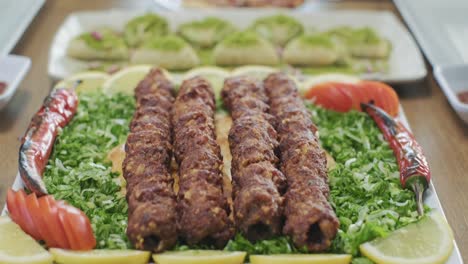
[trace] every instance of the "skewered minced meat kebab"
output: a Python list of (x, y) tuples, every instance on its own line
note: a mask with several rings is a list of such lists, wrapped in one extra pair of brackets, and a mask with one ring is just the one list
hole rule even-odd
[(232, 168), (231, 172), (233, 180), (234, 202), (234, 214), (237, 229), (251, 241), (265, 239), (281, 234), (283, 216), (283, 200), (280, 193), (285, 187), (286, 182), (284, 176), (276, 167), (278, 160), (274, 152), (278, 145), (276, 132), (269, 121), (273, 118), (267, 113), (269, 108), (267, 102), (267, 98), (262, 83), (250, 78), (241, 76), (226, 79), (222, 93), (224, 104), (230, 109), (233, 123), (228, 136), (232, 155)]
[(136, 249), (148, 250), (156, 252), (160, 252), (173, 247), (177, 243), (176, 208), (176, 198), (173, 188), (173, 178), (170, 173), (171, 149), (171, 111), (174, 99), (173, 94), (173, 86), (166, 78), (161, 70), (153, 69), (138, 85), (135, 90), (135, 95), (137, 104), (135, 113), (130, 125), (130, 132), (125, 147), (126, 155), (123, 165), (123, 175), (127, 182), (128, 222), (127, 235)]
[(288, 186), (285, 196), (285, 214), (286, 220), (283, 233), (291, 237), (295, 245), (300, 248), (305, 246), (310, 251), (322, 251), (329, 248), (338, 230), (339, 222), (328, 200), (329, 191), (325, 152), (321, 148), (315, 135), (316, 128), (312, 122), (311, 117), (298, 93), (295, 83), (284, 74), (280, 73), (275, 73), (268, 76), (264, 82), (266, 91), (270, 101), (270, 112), (275, 118), (276, 129), (278, 134), (281, 164), (281, 170), (287, 178)]
[(224, 247), (234, 233), (233, 223), (229, 217), (230, 209), (223, 191), (222, 159), (219, 146), (216, 141), (214, 121), (215, 103), (214, 93), (208, 81), (199, 77), (194, 77), (183, 82), (181, 86), (173, 108), (174, 139), (174, 152), (176, 160), (179, 165), (178, 224), (179, 234), (183, 241), (190, 245), (201, 244), (212, 244), (219, 248)]

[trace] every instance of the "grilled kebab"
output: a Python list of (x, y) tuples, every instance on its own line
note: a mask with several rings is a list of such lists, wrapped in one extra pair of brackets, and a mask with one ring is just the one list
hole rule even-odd
[(174, 139), (174, 152), (176, 160), (179, 165), (178, 221), (178, 227), (181, 239), (190, 245), (199, 244), (213, 244), (219, 248), (224, 247), (234, 233), (233, 223), (229, 217), (230, 211), (229, 205), (223, 193), (223, 176), (221, 172), (222, 160), (219, 146), (216, 141), (214, 122), (215, 98), (212, 88), (208, 81), (200, 77), (194, 77), (183, 82), (181, 86), (173, 108)]
[(299, 95), (295, 83), (284, 74), (280, 73), (275, 73), (268, 76), (264, 82), (265, 88), (270, 101), (270, 113), (276, 118), (275, 123), (278, 134), (281, 164), (281, 170), (287, 178), (288, 187), (285, 196), (285, 214), (286, 220), (283, 233), (290, 236), (296, 246), (301, 248), (305, 246), (310, 251), (322, 251), (328, 249), (338, 230), (339, 222), (328, 200), (329, 191), (325, 152), (321, 148), (315, 135), (316, 127), (311, 121), (311, 117)]
[(267, 113), (269, 108), (267, 102), (267, 98), (262, 83), (248, 77), (239, 76), (227, 79), (222, 90), (222, 96), (224, 103), (230, 111), (233, 119), (233, 124), (229, 132), (229, 143), (232, 155), (232, 168), (231, 172), (233, 181), (234, 203), (234, 215), (237, 229), (249, 239), (253, 241), (272, 237), (281, 233), (283, 208), (283, 200), (280, 193), (285, 187), (285, 177), (276, 167), (278, 159), (274, 152), (278, 145), (276, 131), (270, 123), (272, 117)]
[(123, 175), (127, 182), (127, 197), (129, 212), (127, 235), (135, 248), (159, 252), (173, 247), (177, 241), (176, 214), (176, 198), (173, 188), (173, 178), (170, 173), (171, 149), (171, 111), (174, 99), (173, 94), (173, 86), (165, 77), (162, 71), (158, 69), (153, 69), (138, 85), (135, 90), (135, 94), (137, 105), (136, 110), (130, 125), (130, 132), (125, 147), (126, 155), (123, 165)]

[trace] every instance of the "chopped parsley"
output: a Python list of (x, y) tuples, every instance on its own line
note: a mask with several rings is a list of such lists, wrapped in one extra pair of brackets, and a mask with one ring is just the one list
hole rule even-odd
[[(372, 119), (362, 112), (338, 113), (313, 106), (309, 106), (319, 130), (321, 144), (336, 161), (336, 166), (329, 171), (330, 201), (340, 221), (340, 228), (329, 252), (334, 253), (348, 253), (356, 257), (352, 263), (371, 263), (368, 259), (359, 257), (359, 245), (378, 237), (382, 237), (394, 230), (418, 220), (413, 192), (400, 188), (398, 166), (392, 151)], [(118, 94), (110, 98), (102, 94), (82, 94), (80, 98), (80, 103), (77, 113), (70, 124), (66, 126), (56, 140), (53, 152), (44, 174), (44, 180), (49, 191), (57, 199), (63, 199), (84, 211), (91, 221), (97, 241), (97, 248), (105, 248), (114, 249), (131, 247), (125, 233), (127, 225), (127, 204), (118, 181), (118, 173), (111, 173), (111, 164), (106, 159), (107, 153), (114, 147), (124, 142), (128, 132), (128, 125), (134, 110), (134, 101), (132, 97)], [(282, 236), (252, 243), (239, 234), (227, 244), (225, 251), (245, 251), (251, 254), (305, 253), (305, 249), (298, 249), (293, 246), (289, 238)], [(178, 245), (175, 250), (188, 250), (186, 245)]]
[(110, 97), (100, 94), (81, 94), (77, 112), (71, 122), (67, 125), (56, 139), (53, 151), (43, 177), (48, 190), (57, 199), (62, 199), (79, 208), (90, 218), (97, 242), (97, 248), (121, 249), (128, 248), (129, 244), (126, 236), (127, 218), (127, 203), (118, 180), (118, 173), (111, 173), (111, 164), (106, 159), (107, 153), (114, 147), (124, 142), (128, 133), (128, 125), (134, 111), (134, 98), (124, 95), (117, 95)]
[(411, 191), (402, 189), (399, 179), (399, 168), (395, 157), (391, 149), (373, 120), (365, 113), (354, 111), (347, 113), (339, 113), (319, 108), (311, 107), (313, 119), (319, 128), (320, 138), (322, 145), (331, 155), (335, 159), (337, 166), (329, 171), (330, 201), (340, 221), (340, 228), (331, 250), (334, 252), (351, 254), (355, 256), (359, 255), (359, 245), (376, 238), (385, 236), (390, 232), (417, 220), (418, 217), (414, 195)]

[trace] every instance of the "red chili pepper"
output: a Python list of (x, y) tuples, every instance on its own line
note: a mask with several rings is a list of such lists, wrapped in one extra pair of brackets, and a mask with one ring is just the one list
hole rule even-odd
[(72, 118), (76, 111), (78, 104), (78, 98), (74, 90), (70, 89), (56, 89), (45, 99), (41, 108), (32, 119), (23, 139), (19, 154), (19, 171), (23, 181), (27, 188), (39, 196), (47, 193), (46, 187), (42, 179), (42, 175), (52, 150), (53, 145), (56, 137), (61, 128), (65, 127)]
[(424, 212), (423, 203), (423, 194), (429, 183), (431, 178), (431, 174), (428, 164), (421, 147), (415, 139), (412, 133), (400, 122), (395, 120), (382, 109), (370, 103), (371, 104), (362, 103), (361, 108), (371, 116), (374, 120), (393, 150), (398, 162), (400, 171), (400, 181), (403, 188), (410, 188), (415, 192), (418, 212), (421, 216)]

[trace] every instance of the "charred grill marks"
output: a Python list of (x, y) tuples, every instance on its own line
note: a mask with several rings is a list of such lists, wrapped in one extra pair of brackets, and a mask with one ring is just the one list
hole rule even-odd
[(285, 189), (285, 177), (276, 167), (278, 160), (275, 151), (278, 145), (276, 132), (270, 122), (272, 118), (267, 112), (269, 108), (267, 103), (268, 101), (262, 84), (252, 79), (245, 77), (234, 77), (226, 80), (222, 92), (222, 97), (225, 105), (229, 108), (233, 121), (229, 134), (229, 143), (232, 155), (232, 171), (234, 198), (234, 215), (237, 229), (252, 241), (269, 238), (280, 233), (283, 221), (282, 217), (283, 213), (281, 191)]
[(182, 84), (175, 102), (173, 110), (174, 140), (175, 157), (179, 167), (178, 221), (177, 225), (182, 239), (190, 245), (199, 244), (213, 244), (219, 248), (223, 247), (233, 235), (234, 231), (232, 223), (229, 217), (229, 206), (223, 192), (223, 177), (221, 172), (222, 160), (219, 146), (216, 141), (214, 122), (215, 103), (213, 90), (208, 82), (202, 78), (195, 77), (187, 80)]
[(307, 110), (298, 94), (297, 89), (293, 81), (283, 74), (277, 73), (269, 76), (264, 82), (265, 88), (270, 101), (270, 112), (275, 118), (276, 129), (278, 133), (281, 162), (281, 170), (287, 178), (288, 188), (285, 197), (285, 214), (286, 220), (283, 233), (290, 236), (297, 247), (306, 247), (311, 251), (323, 251), (330, 247), (331, 243), (337, 232), (339, 225), (337, 218), (331, 206), (327, 201), (329, 193), (328, 178), (326, 168), (326, 157), (324, 152), (320, 147), (314, 133), (316, 129)]
[(173, 100), (173, 88), (171, 84), (159, 69), (153, 69), (139, 84), (134, 91), (137, 103), (137, 108), (130, 125), (130, 132), (125, 147), (126, 155), (123, 165), (123, 175), (127, 182), (127, 199), (129, 206), (129, 216), (127, 234), (135, 248), (159, 252), (173, 247), (177, 240), (176, 217), (176, 199), (173, 189), (173, 179), (170, 174), (171, 148), (171, 129), (170, 116)]

